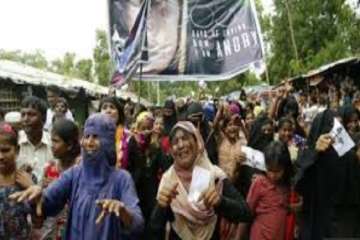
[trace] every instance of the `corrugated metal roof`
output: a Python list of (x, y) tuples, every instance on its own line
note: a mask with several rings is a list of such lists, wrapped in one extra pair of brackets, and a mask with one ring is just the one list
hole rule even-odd
[[(104, 95), (108, 94), (109, 88), (87, 81), (79, 79), (73, 78), (39, 69), (20, 63), (7, 60), (0, 60), (0, 78), (9, 79), (16, 84), (27, 84), (43, 86), (55, 85), (65, 91), (73, 91), (78, 92), (82, 87), (88, 95), (93, 96)], [(127, 91), (117, 90), (117, 96), (121, 96), (123, 98), (130, 98), (131, 100), (136, 102), (138, 100), (136, 94)], [(141, 99), (141, 102), (147, 106), (151, 104), (144, 99)]]

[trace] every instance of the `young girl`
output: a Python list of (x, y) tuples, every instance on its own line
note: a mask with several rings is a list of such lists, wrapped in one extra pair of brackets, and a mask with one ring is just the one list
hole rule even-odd
[(17, 171), (16, 166), (16, 160), (19, 149), (17, 138), (18, 138), (17, 132), (7, 123), (0, 123), (0, 214), (0, 239), (9, 239), (26, 240), (30, 238), (30, 233), (31, 227), (27, 220), (27, 218), (30, 212), (30, 208), (26, 204), (13, 202), (9, 199), (9, 195), (31, 185), (31, 177), (27, 176), (25, 172)]
[(251, 186), (247, 197), (247, 201), (255, 219), (250, 230), (250, 240), (274, 239), (283, 240), (284, 238), (285, 224), (288, 205), (288, 196), (290, 189), (290, 184), (293, 171), (289, 152), (286, 145), (282, 142), (274, 141), (269, 144), (264, 150), (265, 160), (267, 171), (264, 176), (260, 175), (256, 177)]
[[(49, 183), (57, 178), (55, 175), (61, 174), (68, 169), (74, 165), (75, 165), (80, 154), (79, 131), (77, 125), (73, 122), (69, 120), (65, 119), (60, 119), (53, 125), (51, 133), (52, 149), (53, 155), (59, 160), (57, 164), (50, 165), (48, 166), (44, 175), (47, 183)], [(67, 208), (66, 211), (63, 211), (57, 216), (56, 221), (55, 231), (53, 233), (50, 238), (54, 240), (58, 240), (65, 239), (65, 231), (67, 212)]]
[(294, 121), (290, 118), (286, 117), (284, 117), (280, 119), (278, 126), (278, 135), (274, 138), (286, 144), (290, 153), (290, 155), (292, 162), (295, 162), (297, 158), (299, 150), (303, 149), (305, 145), (305, 139), (295, 133), (295, 125)]

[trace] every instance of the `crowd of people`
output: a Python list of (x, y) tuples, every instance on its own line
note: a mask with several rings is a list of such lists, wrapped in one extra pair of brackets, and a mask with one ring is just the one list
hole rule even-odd
[[(0, 239), (49, 239), (56, 240), (67, 239), (214, 240), (275, 240), (318, 240), (328, 238), (360, 238), (360, 92), (351, 80), (339, 83), (330, 83), (321, 87), (310, 87), (303, 91), (296, 91), (288, 84), (275, 90), (270, 98), (264, 99), (258, 96), (247, 96), (243, 90), (239, 99), (227, 99), (195, 100), (190, 98), (168, 99), (163, 106), (146, 107), (111, 96), (102, 97), (96, 113), (91, 114), (81, 128), (75, 121), (70, 107), (58, 89), (50, 87), (47, 91), (47, 103), (36, 96), (26, 97), (22, 102), (20, 112), (1, 113), (0, 124)], [(341, 123), (356, 146), (341, 156), (333, 146), (335, 139), (330, 133), (334, 126), (335, 119)]]

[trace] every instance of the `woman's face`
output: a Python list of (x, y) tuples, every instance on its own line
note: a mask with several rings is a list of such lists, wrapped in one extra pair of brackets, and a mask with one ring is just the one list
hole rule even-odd
[(229, 122), (229, 125), (228, 123), (225, 129), (225, 133), (227, 137), (231, 140), (237, 140), (239, 138), (240, 126), (237, 125), (231, 122)]
[(283, 124), (279, 130), (279, 140), (285, 143), (287, 143), (292, 139), (294, 131), (293, 124), (289, 122), (287, 122)]
[(113, 103), (107, 102), (105, 102), (101, 107), (101, 113), (106, 114), (112, 118), (115, 122), (116, 123), (118, 122), (119, 118), (119, 113), (116, 107)]
[(179, 130), (176, 130), (175, 135), (171, 141), (171, 154), (174, 159), (174, 163), (179, 167), (183, 169), (187, 170), (192, 168), (199, 151), (197, 143), (194, 136), (191, 134), (181, 129), (177, 129)]
[(246, 116), (245, 122), (247, 127), (250, 129), (250, 128), (253, 123), (255, 119), (253, 114), (252, 113), (248, 113)]
[(345, 127), (346, 127), (346, 128), (350, 134), (351, 135), (355, 134), (358, 131), (359, 127), (359, 123), (358, 119), (359, 121), (357, 114), (353, 114), (350, 118), (348, 122)]
[(268, 123), (262, 126), (262, 133), (265, 135), (272, 135), (273, 133), (273, 125), (270, 123)]
[(57, 135), (53, 131), (51, 135), (52, 147), (52, 152), (54, 156), (55, 157), (60, 159), (64, 157), (70, 149), (70, 146), (64, 142), (64, 140)]
[(2, 137), (0, 137), (0, 174), (5, 175), (7, 175), (13, 173), (16, 169), (16, 160), (18, 152), (18, 151), (17, 147), (11, 144)]
[(162, 133), (164, 128), (164, 126), (163, 119), (161, 118), (156, 118), (156, 119), (154, 123), (154, 129), (153, 129), (155, 133)]
[(81, 143), (82, 146), (87, 153), (90, 154), (94, 153), (99, 150), (101, 145), (100, 140), (97, 135), (90, 134), (88, 135), (84, 135), (82, 140)]

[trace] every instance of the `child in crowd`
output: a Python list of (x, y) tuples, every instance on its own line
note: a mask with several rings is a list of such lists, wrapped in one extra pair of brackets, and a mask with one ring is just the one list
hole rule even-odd
[(255, 178), (250, 188), (247, 198), (247, 202), (255, 218), (250, 230), (250, 240), (274, 239), (283, 240), (285, 235), (286, 221), (286, 217), (288, 210), (288, 195), (290, 191), (291, 179), (293, 173), (293, 169), (290, 158), (290, 155), (286, 145), (282, 142), (274, 141), (269, 144), (264, 150), (265, 160), (267, 170), (265, 175), (260, 175)]
[(31, 176), (24, 172), (16, 169), (16, 161), (19, 150), (17, 133), (11, 125), (6, 123), (0, 123), (0, 239), (9, 239), (26, 240), (30, 239), (31, 226), (27, 219), (30, 213), (30, 207), (24, 203), (13, 203), (8, 197), (13, 193), (28, 187), (32, 184)]
[(66, 114), (68, 111), (69, 107), (67, 102), (65, 98), (61, 97), (60, 97), (55, 105), (54, 111), (54, 115), (52, 121), (53, 125), (57, 120), (61, 119), (65, 119), (66, 118)]

